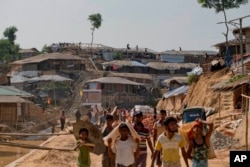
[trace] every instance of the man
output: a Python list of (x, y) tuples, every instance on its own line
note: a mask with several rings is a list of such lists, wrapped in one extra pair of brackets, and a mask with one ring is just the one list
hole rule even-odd
[(62, 132), (64, 130), (65, 120), (64, 110), (63, 112), (62, 110), (62, 114), (60, 118), (61, 130)]
[(81, 114), (79, 109), (78, 108), (75, 114), (76, 120), (76, 122), (80, 121), (81, 117)]
[(186, 166), (189, 167), (188, 161), (187, 158), (187, 154), (184, 147), (185, 143), (185, 142), (182, 136), (177, 133), (176, 132), (178, 128), (177, 124), (177, 120), (173, 117), (168, 117), (164, 122), (165, 130), (167, 130), (158, 137), (155, 147), (155, 150), (152, 161), (151, 166), (152, 167), (154, 166), (154, 164), (157, 154), (159, 154), (160, 151), (162, 151), (162, 167), (181, 167), (179, 152), (179, 148), (181, 149), (182, 155), (182, 156), (184, 159)]
[[(153, 141), (154, 147), (156, 142), (156, 141), (159, 136), (165, 131), (164, 122), (164, 121), (166, 118), (166, 110), (160, 110), (160, 119), (154, 123), (153, 128)], [(162, 162), (161, 161), (161, 153), (160, 151), (157, 157), (156, 164), (159, 166), (157, 167), (161, 167)]]
[[(108, 152), (108, 147), (106, 147), (106, 151), (103, 153), (102, 158), (102, 167), (115, 167), (115, 160), (109, 157)], [(106, 114), (106, 127), (104, 129), (102, 135), (103, 133), (103, 137), (107, 136), (113, 129), (113, 126), (112, 125), (114, 121), (114, 119), (112, 115), (108, 114), (107, 116)]]
[(107, 117), (107, 113), (106, 109), (103, 113), (103, 114), (100, 119), (100, 126), (101, 128), (105, 125), (106, 115)]
[(139, 122), (142, 122), (143, 118), (143, 113), (140, 111), (135, 111), (133, 115), (134, 117), (134, 125)]

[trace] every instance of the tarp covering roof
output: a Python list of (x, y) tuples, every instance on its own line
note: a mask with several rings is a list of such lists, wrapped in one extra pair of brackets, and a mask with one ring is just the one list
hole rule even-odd
[(33, 96), (33, 95), (29, 93), (18, 89), (13, 86), (0, 86), (0, 96), (16, 96), (29, 97)]
[(30, 103), (30, 101), (24, 99), (17, 96), (0, 96), (0, 103)]
[(186, 94), (188, 90), (189, 86), (182, 86), (180, 87), (175, 89), (169, 92), (163, 94), (164, 99), (165, 98), (168, 98), (174, 96), (181, 95), (182, 94)]
[(25, 82), (29, 80), (29, 78), (18, 75), (16, 76), (14, 76), (10, 78), (11, 83), (21, 83)]
[(123, 78), (117, 77), (104, 77), (100, 78), (92, 80), (87, 81), (87, 83), (100, 83), (115, 84), (119, 84), (134, 85), (143, 85), (143, 84), (131, 81)]
[(209, 51), (203, 50), (205, 51), (200, 50), (202, 51), (196, 50), (180, 50), (182, 51), (176, 50), (169, 50), (159, 53), (162, 55), (194, 55), (192, 56), (201, 55), (215, 55), (219, 54), (215, 51)]
[(29, 79), (29, 82), (42, 81), (74, 81), (68, 78), (57, 75), (43, 75), (39, 77), (36, 77)]
[(156, 62), (151, 62), (146, 65), (154, 69), (159, 70), (167, 70), (165, 69), (172, 70), (179, 70), (181, 68), (192, 69), (197, 66), (196, 64), (192, 63), (172, 63)]
[(229, 79), (225, 81), (223, 81), (212, 86), (211, 88), (215, 91), (228, 91), (233, 90), (244, 84), (249, 84), (250, 82), (250, 75), (246, 75), (248, 76), (244, 76), (244, 77), (239, 79), (235, 81), (230, 81), (230, 79)]
[(148, 67), (144, 64), (140, 63), (136, 61), (120, 60), (114, 60), (114, 61), (102, 63), (104, 69), (109, 66), (113, 66), (114, 64), (117, 68), (121, 68), (125, 66), (134, 67)]
[(16, 61), (10, 64), (24, 64), (37, 63), (47, 60), (52, 60), (50, 59), (55, 60), (83, 60), (83, 59), (77, 56), (72, 55), (68, 54), (64, 54), (58, 52), (54, 53), (42, 54), (35, 56), (24, 59)]
[(113, 72), (109, 72), (108, 76), (109, 75), (115, 77), (122, 77), (137, 78), (144, 79), (153, 80), (153, 79), (152, 75), (139, 73), (123, 73)]
[(168, 86), (169, 85), (171, 81), (175, 81), (179, 83), (180, 84), (187, 84), (188, 82), (188, 77), (184, 76), (182, 77), (174, 77), (164, 80), (164, 84), (165, 82)]

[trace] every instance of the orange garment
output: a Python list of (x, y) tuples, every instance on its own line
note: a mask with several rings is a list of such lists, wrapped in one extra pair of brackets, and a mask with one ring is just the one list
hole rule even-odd
[(194, 128), (198, 126), (199, 127), (203, 129), (203, 124), (200, 122), (195, 121), (192, 123), (192, 127), (187, 134), (188, 138), (191, 139), (194, 137), (193, 130)]

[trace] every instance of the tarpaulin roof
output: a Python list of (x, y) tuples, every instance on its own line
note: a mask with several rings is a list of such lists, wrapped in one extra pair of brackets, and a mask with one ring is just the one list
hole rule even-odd
[(29, 93), (18, 89), (13, 86), (0, 86), (0, 96), (16, 96), (29, 97), (33, 96), (33, 95)]
[(188, 90), (189, 86), (184, 86), (186, 85), (182, 86), (171, 91), (163, 94), (164, 99), (165, 98), (168, 98), (172, 96), (176, 96), (182, 94), (186, 94)]
[(39, 81), (52, 81), (50, 80), (55, 81), (74, 81), (68, 78), (57, 75), (43, 75), (39, 77), (35, 77), (29, 80), (30, 82), (34, 81), (32, 82)]
[(119, 84), (134, 85), (143, 85), (143, 84), (131, 81), (123, 78), (117, 77), (103, 77), (101, 78), (100, 78), (92, 80), (87, 81), (87, 83), (92, 83), (90, 82), (95, 83), (104, 83), (115, 84)]

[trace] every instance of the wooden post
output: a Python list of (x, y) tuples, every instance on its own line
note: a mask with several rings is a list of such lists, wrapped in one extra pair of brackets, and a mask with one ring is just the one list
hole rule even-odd
[[(246, 121), (245, 122), (246, 126), (245, 137), (246, 147), (246, 151), (248, 151), (248, 113), (249, 113), (246, 109), (245, 113)], [(247, 96), (243, 94), (241, 94), (241, 96), (247, 98), (248, 99), (248, 103), (247, 101), (249, 107), (248, 108), (249, 111), (250, 104), (249, 99), (250, 101), (250, 96)], [(244, 109), (243, 105), (242, 108), (243, 109)]]
[(221, 92), (219, 92), (219, 123), (220, 125), (221, 112)]

